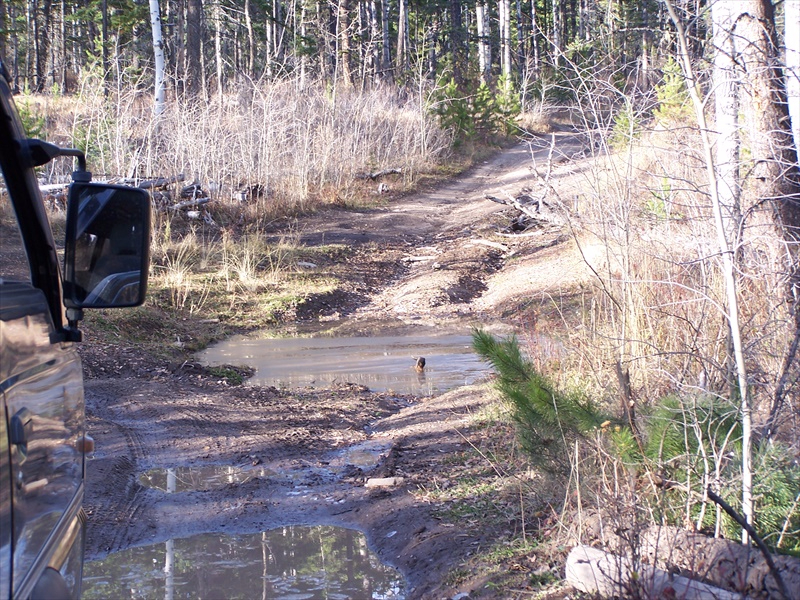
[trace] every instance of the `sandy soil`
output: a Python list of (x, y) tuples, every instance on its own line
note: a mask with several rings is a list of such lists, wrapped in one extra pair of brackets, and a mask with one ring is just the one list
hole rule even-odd
[[(196, 364), (169, 367), (129, 349), (95, 345), (89, 340), (82, 351), (89, 376), (86, 392), (89, 426), (98, 448), (88, 467), (87, 508), (89, 515), (87, 559), (95, 559), (128, 547), (206, 532), (255, 532), (287, 524), (334, 524), (362, 530), (382, 560), (397, 567), (409, 581), (409, 598), (451, 598), (464, 591), (472, 597), (514, 597), (507, 591), (492, 590), (478, 574), (453, 580), (448, 574), (513, 530), (514, 524), (448, 523), (438, 517), (439, 506), (418, 491), (433, 484), (457, 480), (460, 466), (451, 459), (469, 447), (480, 447), (483, 435), (472, 419), (493, 398), (488, 386), (475, 386), (424, 399), (374, 393), (353, 384), (327, 390), (283, 390), (227, 385)], [(547, 299), (577, 286), (588, 274), (567, 233), (554, 226), (521, 235), (504, 234), (517, 211), (485, 199), (486, 193), (499, 197), (542, 188), (533, 168), (532, 151), (539, 166), (547, 158), (549, 138), (508, 149), (455, 181), (426, 193), (390, 201), (386, 207), (361, 211), (331, 209), (303, 221), (300, 236), (304, 244), (345, 243), (356, 248), (338, 268), (348, 281), (342, 292), (311, 298), (298, 310), (298, 320), (340, 323), (342, 331), (365, 332), (392, 322), (467, 327), (476, 323), (502, 329), (532, 318)], [(210, 465), (265, 465), (273, 475), (221, 488), (167, 495), (140, 485), (138, 476), (149, 468)], [(335, 465), (332, 459), (343, 447), (371, 440), (387, 447), (373, 469)], [(557, 146), (562, 159), (553, 170), (554, 183), (579, 169), (580, 137), (561, 133)], [(395, 477), (393, 486), (367, 487), (367, 479)], [(561, 559), (554, 557), (551, 569), (558, 572)]]

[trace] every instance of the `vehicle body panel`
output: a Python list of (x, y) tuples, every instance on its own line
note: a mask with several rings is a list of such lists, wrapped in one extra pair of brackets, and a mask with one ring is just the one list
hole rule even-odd
[[(0, 359), (0, 389), (3, 393), (10, 434), (9, 451), (12, 483), (13, 523), (13, 596), (33, 586), (57, 549), (49, 540), (52, 532), (70, 525), (66, 521), (74, 520), (82, 502), (83, 454), (78, 451), (78, 442), (84, 434), (84, 408), (81, 364), (73, 343), (51, 342), (56, 333), (45, 298), (41, 291), (25, 283), (2, 282), (0, 286), (0, 341), (4, 350)], [(80, 576), (71, 573), (74, 582)], [(15, 425), (18, 436), (14, 439)]]

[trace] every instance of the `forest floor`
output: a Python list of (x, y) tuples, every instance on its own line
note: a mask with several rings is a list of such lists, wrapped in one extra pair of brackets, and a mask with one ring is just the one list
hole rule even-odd
[[(88, 428), (98, 447), (88, 466), (86, 509), (89, 515), (86, 559), (95, 560), (130, 547), (208, 532), (258, 532), (295, 523), (336, 525), (363, 531), (374, 552), (406, 577), (408, 598), (463, 598), (566, 597), (571, 593), (561, 581), (566, 549), (552, 543), (512, 551), (517, 539), (544, 539), (559, 525), (554, 513), (520, 514), (520, 491), (480, 485), (505, 469), (496, 445), (498, 436), (512, 439), (509, 428), (487, 416), (499, 400), (486, 382), (424, 398), (374, 392), (346, 382), (328, 389), (260, 387), (234, 384), (192, 361), (174, 365), (139, 348), (93, 341), (89, 334), (82, 350), (87, 379)], [(548, 135), (509, 148), (451, 181), (424, 192), (392, 200), (377, 209), (328, 208), (299, 220), (298, 242), (307, 246), (336, 243), (351, 247), (343, 259), (323, 266), (339, 281), (336, 291), (309, 295), (292, 316), (294, 325), (324, 322), (344, 334), (363, 335), (421, 325), (466, 332), (475, 326), (540, 335), (555, 334), (578, 308), (571, 300), (590, 274), (568, 231), (552, 225), (515, 234), (509, 228), (518, 211), (486, 199), (487, 194), (502, 198), (544, 192), (543, 179), (552, 139)], [(140, 475), (150, 469), (202, 465), (265, 466), (271, 474), (235, 485), (169, 494), (141, 485)], [(563, 198), (574, 197), (588, 163), (582, 136), (566, 132), (556, 134), (549, 180)], [(348, 446), (373, 442), (383, 449), (375, 467), (333, 466), (332, 457)], [(365, 485), (374, 478), (392, 478), (377, 487)]]

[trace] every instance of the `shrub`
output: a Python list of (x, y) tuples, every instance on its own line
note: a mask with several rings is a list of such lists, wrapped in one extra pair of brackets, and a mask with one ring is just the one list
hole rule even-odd
[(480, 356), (494, 367), (496, 374), (495, 387), (510, 405), (521, 443), (534, 463), (551, 472), (564, 473), (570, 469), (569, 453), (575, 440), (584, 437), (607, 418), (580, 394), (561, 391), (550, 381), (536, 371), (531, 362), (523, 357), (515, 335), (500, 341), (485, 331), (477, 329), (473, 331), (473, 347)]
[(692, 122), (694, 115), (684, 77), (679, 64), (671, 56), (663, 67), (663, 77), (661, 82), (655, 89), (658, 105), (652, 113), (659, 124), (667, 127), (676, 125), (681, 126), (688, 122)]

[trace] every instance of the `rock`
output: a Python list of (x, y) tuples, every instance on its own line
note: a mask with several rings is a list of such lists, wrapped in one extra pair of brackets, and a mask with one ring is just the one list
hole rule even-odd
[(404, 482), (404, 477), (386, 477), (384, 478), (371, 478), (366, 481), (365, 486), (369, 488), (376, 487), (392, 487), (400, 485)]

